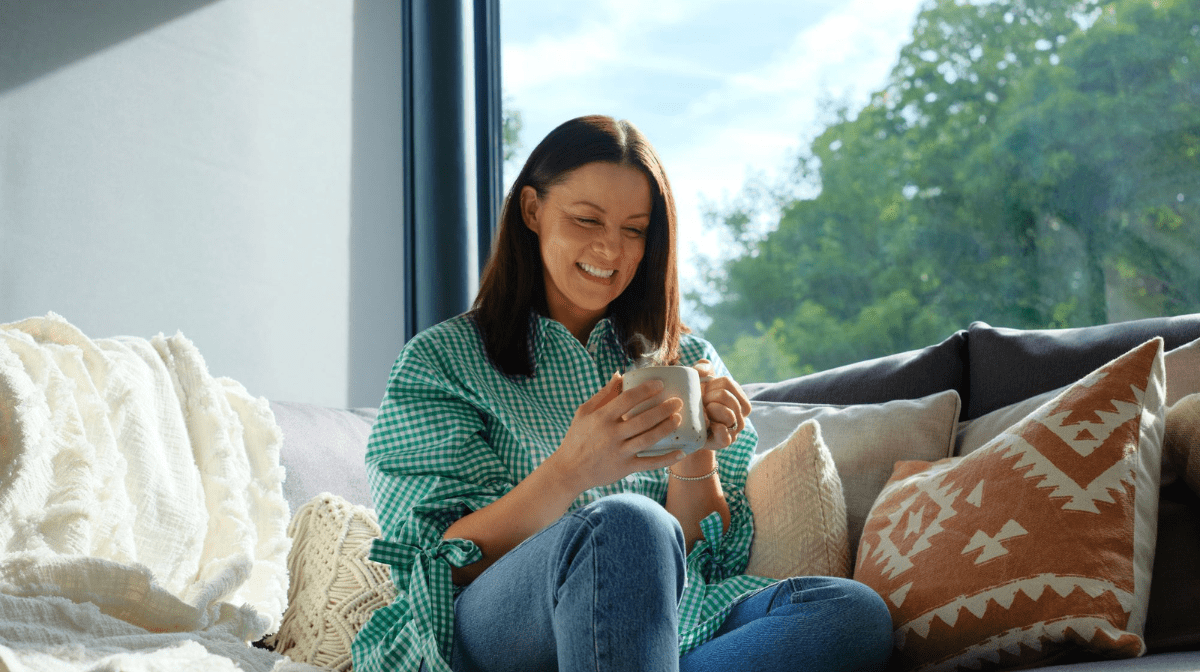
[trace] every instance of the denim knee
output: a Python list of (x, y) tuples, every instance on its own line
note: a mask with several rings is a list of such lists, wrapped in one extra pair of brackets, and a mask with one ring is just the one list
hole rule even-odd
[(564, 536), (564, 559), (567, 563), (584, 542), (590, 544), (592, 553), (598, 554), (593, 561), (599, 564), (636, 571), (666, 571), (674, 574), (678, 584), (678, 593), (682, 594), (685, 560), (685, 542), (680, 524), (666, 509), (654, 500), (639, 494), (623, 493), (604, 497), (568, 515), (574, 522)]
[(657, 502), (645, 496), (631, 493), (622, 493), (604, 497), (576, 512), (577, 516), (586, 522), (599, 535), (623, 542), (632, 542), (632, 547), (639, 552), (647, 551), (684, 554), (684, 540), (681, 526), (672, 514)]
[[(682, 530), (677, 520), (659, 503), (643, 495), (631, 493), (622, 493), (604, 497), (581, 509), (579, 513), (587, 519), (609, 525), (633, 535), (641, 535), (650, 540), (659, 540), (671, 543), (682, 539)], [(682, 548), (682, 540), (678, 545)]]

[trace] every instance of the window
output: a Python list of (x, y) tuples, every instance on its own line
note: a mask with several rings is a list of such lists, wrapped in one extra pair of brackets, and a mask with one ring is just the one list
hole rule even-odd
[(688, 297), (685, 318), (716, 345), (740, 381), (770, 381), (931, 344), (976, 320), (1018, 328), (1070, 327), (1200, 311), (1200, 69), (1200, 7), (1188, 0), (1068, 0), (806, 3), (730, 2), (655, 3), (653, 9), (617, 1), (545, 8), (520, 0), (502, 0), (503, 83), (509, 114), (519, 113), (522, 125), (517, 161), (557, 122), (595, 110), (634, 120), (662, 153), (680, 206), (681, 280)]

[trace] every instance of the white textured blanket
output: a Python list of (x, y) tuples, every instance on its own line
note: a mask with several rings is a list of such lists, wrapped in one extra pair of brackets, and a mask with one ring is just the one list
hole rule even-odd
[(287, 602), (288, 507), (282, 494), (281, 435), (266, 399), (251, 397), (239, 382), (211, 377), (199, 352), (185, 336), (91, 339), (58, 315), (0, 325), (0, 670), (247, 670), (300, 669), (279, 656), (246, 644), (277, 628)]

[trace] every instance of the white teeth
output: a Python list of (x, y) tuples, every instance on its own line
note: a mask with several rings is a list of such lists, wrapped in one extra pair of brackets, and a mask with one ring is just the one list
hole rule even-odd
[(583, 263), (578, 264), (584, 271), (593, 276), (603, 278), (609, 278), (615, 273), (615, 269), (606, 270)]

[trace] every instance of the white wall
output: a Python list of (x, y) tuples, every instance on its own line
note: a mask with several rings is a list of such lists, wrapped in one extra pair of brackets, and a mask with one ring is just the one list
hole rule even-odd
[[(145, 30), (0, 91), (0, 323), (57, 311), (92, 337), (182, 332), (198, 345), (214, 375), (237, 378), (256, 396), (341, 406), (347, 399), (353, 2), (331, 0), (219, 0)], [(6, 64), (42, 57), (0, 44)], [(64, 12), (104, 11), (89, 3), (58, 2)]]

